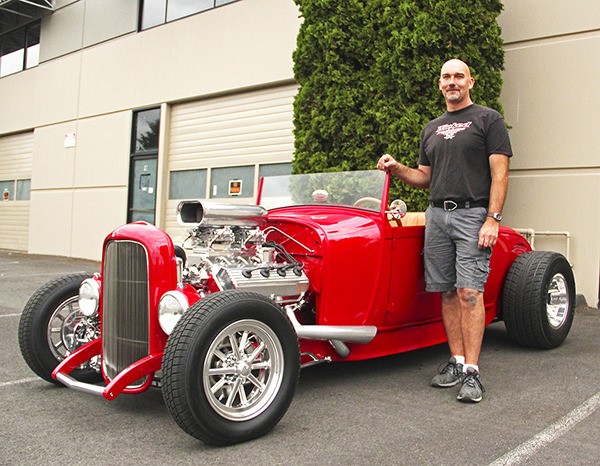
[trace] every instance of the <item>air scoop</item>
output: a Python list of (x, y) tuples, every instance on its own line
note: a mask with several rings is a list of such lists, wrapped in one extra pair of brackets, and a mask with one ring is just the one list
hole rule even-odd
[(177, 208), (177, 220), (180, 225), (187, 227), (210, 226), (210, 227), (235, 226), (255, 227), (265, 225), (267, 214), (267, 210), (260, 206), (250, 205), (238, 205), (211, 203), (197, 200), (186, 200), (180, 202)]

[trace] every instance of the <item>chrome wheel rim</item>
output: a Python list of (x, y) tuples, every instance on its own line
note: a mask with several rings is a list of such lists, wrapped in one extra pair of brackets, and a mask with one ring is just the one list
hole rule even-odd
[(203, 384), (205, 394), (212, 408), (223, 418), (233, 421), (245, 421), (255, 418), (268, 408), (277, 394), (282, 383), (284, 366), (283, 349), (278, 337), (270, 327), (259, 321), (247, 319), (234, 322), (221, 331), (211, 343), (204, 362), (203, 371)]
[(567, 319), (570, 308), (570, 302), (568, 286), (565, 276), (559, 273), (557, 273), (552, 279), (548, 288), (546, 303), (546, 312), (549, 324), (552, 328), (557, 329), (563, 325)]
[[(49, 320), (47, 330), (47, 342), (50, 350), (55, 358), (60, 362), (82, 345), (97, 338), (97, 326), (87, 317), (82, 314), (79, 308), (78, 297), (71, 297), (59, 305), (54, 311)], [(89, 366), (88, 362), (85, 366)]]

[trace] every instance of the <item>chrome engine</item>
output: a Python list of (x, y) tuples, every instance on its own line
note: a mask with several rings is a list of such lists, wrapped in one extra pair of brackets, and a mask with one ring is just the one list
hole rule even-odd
[(180, 265), (180, 282), (191, 284), (202, 295), (210, 291), (210, 283), (214, 281), (219, 290), (241, 289), (254, 291), (270, 297), (280, 303), (292, 303), (300, 301), (308, 288), (309, 282), (303, 270), (302, 264), (297, 261), (279, 244), (268, 240), (269, 233), (276, 231), (286, 236), (283, 232), (272, 227), (266, 227), (267, 210), (259, 206), (224, 205), (194, 200), (181, 202), (177, 209), (177, 219), (179, 224), (188, 228), (189, 235), (183, 246), (183, 254), (179, 253)]

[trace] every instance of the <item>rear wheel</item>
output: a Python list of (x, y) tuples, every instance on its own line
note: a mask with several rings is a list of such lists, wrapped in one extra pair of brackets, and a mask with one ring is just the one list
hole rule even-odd
[(528, 347), (550, 349), (561, 345), (569, 333), (574, 316), (575, 296), (575, 283), (570, 265), (564, 256), (558, 253), (541, 251), (532, 251), (520, 255), (513, 263), (506, 278), (503, 295), (503, 316), (508, 333), (517, 343)]
[[(98, 337), (99, 325), (97, 317), (88, 318), (80, 312), (78, 301), (79, 285), (90, 275), (84, 274), (73, 274), (50, 281), (44, 285), (34, 293), (25, 306), (19, 324), (19, 344), (22, 355), (26, 362), (33, 371), (44, 380), (61, 385), (50, 376), (58, 363), (64, 359), (79, 347)], [(99, 372), (89, 361), (86, 365), (72, 372), (71, 375), (78, 380), (85, 382), (94, 382), (102, 380)]]
[(168, 340), (163, 357), (163, 395), (168, 409), (179, 426), (189, 434), (209, 444), (222, 445), (237, 443), (261, 436), (272, 429), (286, 412), (295, 392), (300, 370), (298, 341), (294, 329), (280, 307), (264, 296), (254, 293), (234, 290), (211, 295), (194, 304), (178, 322)]

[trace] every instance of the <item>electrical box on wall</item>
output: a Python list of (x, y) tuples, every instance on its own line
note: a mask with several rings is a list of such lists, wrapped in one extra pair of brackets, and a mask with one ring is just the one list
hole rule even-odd
[(66, 132), (64, 136), (64, 148), (70, 148), (75, 147), (76, 143), (76, 133), (74, 132)]

